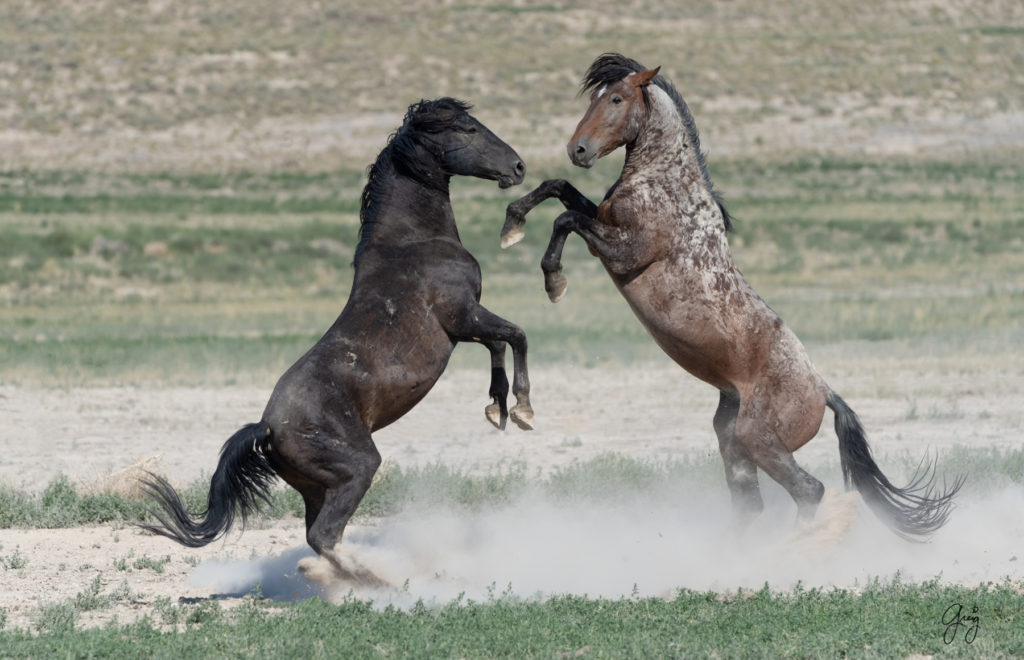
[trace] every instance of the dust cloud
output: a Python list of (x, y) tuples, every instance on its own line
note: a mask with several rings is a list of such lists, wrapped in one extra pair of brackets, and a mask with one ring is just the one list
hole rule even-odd
[(353, 527), (346, 533), (344, 550), (393, 587), (383, 589), (344, 584), (313, 584), (297, 571), (296, 562), (313, 554), (309, 548), (293, 548), (280, 556), (248, 561), (204, 563), (193, 572), (189, 584), (232, 595), (244, 594), (258, 586), (264, 596), (286, 601), (318, 595), (333, 602), (350, 596), (371, 600), (378, 606), (410, 607), (418, 601), (439, 606), (460, 598), (482, 602), (498, 597), (539, 598), (568, 594), (610, 598), (651, 596), (671, 598), (682, 588), (700, 591), (730, 592), (761, 589), (765, 584), (780, 592), (800, 584), (805, 588), (859, 588), (875, 580), (913, 582), (933, 580), (966, 585), (1024, 578), (1024, 488), (1014, 485), (983, 493), (962, 493), (949, 523), (924, 544), (904, 541), (885, 528), (854, 494), (829, 493), (812, 528), (795, 529), (795, 507), (781, 489), (765, 487), (766, 512), (743, 534), (731, 529), (728, 496), (720, 492), (656, 492), (603, 502), (556, 502), (539, 494), (527, 495), (502, 508), (478, 511), (409, 509), (374, 526)]

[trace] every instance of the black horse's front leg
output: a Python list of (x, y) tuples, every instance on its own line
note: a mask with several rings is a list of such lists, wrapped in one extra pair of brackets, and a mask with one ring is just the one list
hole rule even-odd
[(574, 211), (588, 216), (592, 218), (596, 217), (597, 206), (567, 181), (562, 179), (553, 179), (545, 181), (528, 194), (513, 202), (507, 207), (506, 218), (501, 234), (501, 247), (505, 249), (522, 240), (525, 234), (523, 229), (526, 214), (543, 202), (552, 198), (557, 198), (567, 210)]
[(507, 398), (509, 391), (509, 383), (505, 368), (505, 355), (507, 343), (500, 341), (482, 341), (491, 353), (491, 381), (488, 392), (493, 401), (485, 409), (485, 416), (498, 430), (504, 430), (509, 414), (507, 403)]
[[(513, 354), (513, 376), (512, 391), (517, 401), (516, 405), (507, 411), (507, 416), (523, 430), (532, 430), (534, 414), (529, 398), (530, 385), (527, 368), (527, 339), (522, 329), (476, 303), (461, 314), (456, 327), (450, 334), (458, 341), (471, 341), (485, 344), (492, 353), (492, 383), (490, 393), (494, 402), (485, 409), (488, 420), (495, 424), (492, 414), (497, 403), (498, 428), (504, 428), (503, 418), (504, 400), (508, 392), (507, 380), (504, 370), (504, 344), (511, 346)], [(501, 380), (505, 380), (504, 393), (501, 386)], [(500, 363), (500, 374), (495, 370)], [(495, 350), (498, 345), (502, 345), (499, 350)]]

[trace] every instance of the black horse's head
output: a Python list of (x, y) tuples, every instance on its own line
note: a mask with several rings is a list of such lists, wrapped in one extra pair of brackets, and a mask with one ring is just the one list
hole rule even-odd
[(468, 113), (472, 105), (450, 98), (443, 98), (432, 101), (421, 101), (409, 107), (402, 126), (393, 138), (394, 148), (403, 156), (394, 160), (397, 167), (405, 167), (419, 178), (428, 181), (442, 174), (445, 178), (455, 175), (471, 176), (498, 181), (500, 188), (506, 188), (521, 183), (525, 173), (525, 165), (514, 150)]

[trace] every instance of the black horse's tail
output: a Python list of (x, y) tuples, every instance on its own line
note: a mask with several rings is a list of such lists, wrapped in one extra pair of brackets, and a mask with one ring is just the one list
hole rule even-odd
[(921, 464), (908, 485), (902, 488), (894, 486), (882, 472), (873, 458), (862, 426), (855, 412), (834, 392), (829, 391), (826, 404), (835, 412), (835, 428), (838, 436), (841, 464), (846, 488), (855, 487), (870, 508), (897, 534), (908, 539), (925, 536), (939, 529), (946, 521), (952, 507), (952, 500), (963, 484), (964, 477), (958, 477), (951, 487), (937, 494), (935, 487), (935, 464)]
[(143, 491), (156, 501), (162, 511), (152, 512), (159, 524), (140, 523), (140, 527), (189, 547), (205, 546), (227, 532), (237, 515), (241, 516), (243, 527), (248, 515), (256, 511), (261, 500), (269, 503), (270, 486), (276, 474), (259, 446), (269, 438), (271, 431), (265, 421), (246, 425), (227, 440), (221, 450), (219, 462), (211, 481), (206, 511), (196, 518), (189, 514), (175, 489), (163, 478), (153, 474), (141, 481)]

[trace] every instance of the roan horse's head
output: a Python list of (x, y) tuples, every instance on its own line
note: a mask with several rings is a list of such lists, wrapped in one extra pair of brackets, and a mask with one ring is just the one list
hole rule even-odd
[(409, 107), (403, 126), (395, 136), (396, 142), (404, 138), (414, 145), (414, 149), (407, 149), (406, 158), (412, 156), (411, 152), (428, 153), (438, 161), (441, 170), (446, 176), (463, 175), (498, 181), (500, 188), (506, 188), (521, 183), (525, 174), (525, 165), (514, 150), (467, 112), (472, 106), (464, 102), (449, 98), (442, 98), (432, 101), (422, 101)]
[(604, 84), (593, 91), (589, 108), (579, 123), (567, 147), (568, 156), (575, 165), (588, 168), (598, 159), (612, 152), (619, 147), (636, 139), (647, 111), (647, 103), (644, 88), (649, 85), (658, 73), (660, 67), (648, 70), (630, 73), (616, 82)]

